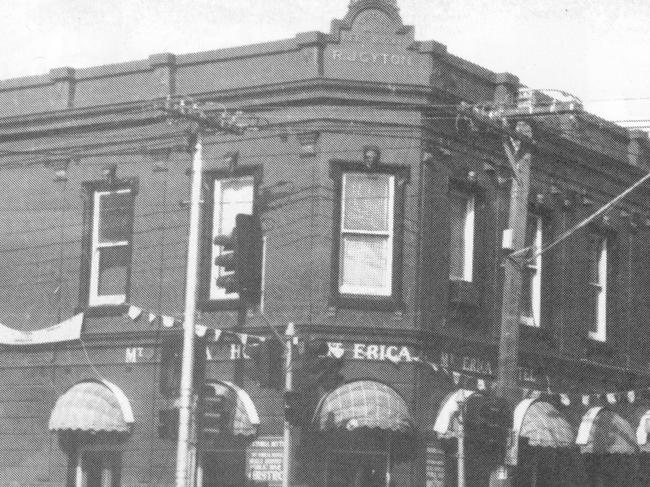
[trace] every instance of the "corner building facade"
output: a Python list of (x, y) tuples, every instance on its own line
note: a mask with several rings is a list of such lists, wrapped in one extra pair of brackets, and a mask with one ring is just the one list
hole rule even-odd
[[(648, 135), (624, 129), (584, 112), (579, 102), (523, 88), (513, 74), (495, 73), (450, 54), (442, 43), (417, 41), (412, 27), (403, 24), (395, 1), (356, 0), (328, 32), (301, 33), (288, 40), (195, 54), (158, 54), (141, 61), (82, 69), (58, 68), (45, 75), (0, 82), (0, 152), (3, 189), (0, 206), (0, 385), (0, 479), (20, 485), (172, 485), (176, 449), (163, 414), (177, 406), (176, 354), (181, 339), (189, 216), (187, 206), (192, 143), (186, 122), (168, 124), (155, 102), (186, 97), (206, 108), (220, 104), (260, 118), (261, 130), (240, 135), (204, 133), (201, 140), (204, 171), (198, 292), (199, 349), (207, 355), (197, 389), (228, 404), (229, 428), (199, 442), (199, 486), (281, 486), (284, 395), (251, 379), (250, 350), (270, 335), (268, 321), (282, 331), (289, 321), (296, 325), (298, 346), (313, 340), (326, 341), (330, 356), (343, 359), (342, 380), (312, 393), (298, 437), (292, 484), (315, 486), (458, 486), (458, 411), (493, 393), (501, 319), (503, 235), (507, 227), (512, 173), (506, 148), (530, 154), (532, 165), (526, 245), (552, 249), (528, 259), (523, 273), (519, 366), (521, 398), (510, 410), (517, 465), (510, 470), (513, 486), (648, 485), (648, 341), (644, 326), (650, 321), (650, 189), (643, 185), (610, 210), (556, 245), (556, 239), (636, 182), (650, 169)], [(238, 297), (215, 285), (220, 271), (212, 262), (224, 250), (213, 244), (214, 236), (231, 232), (237, 212), (260, 214), (264, 233), (263, 286), (260, 305), (240, 315)], [(465, 431), (465, 485), (488, 486), (502, 457), (481, 431)]]

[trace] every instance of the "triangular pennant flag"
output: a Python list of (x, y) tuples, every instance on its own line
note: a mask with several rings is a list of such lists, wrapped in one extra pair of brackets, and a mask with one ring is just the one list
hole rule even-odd
[(458, 385), (460, 381), (461, 375), (460, 373), (456, 372), (452, 372), (453, 380), (456, 386), (457, 385)]
[(149, 312), (151, 313), (148, 313), (148, 322), (151, 323), (155, 320), (157, 316), (153, 313)]
[(585, 407), (589, 406), (590, 402), (590, 396), (588, 395), (583, 395), (582, 398), (582, 403)]
[(477, 382), (477, 389), (480, 391), (485, 391), (486, 389), (486, 384), (485, 380), (481, 379), (478, 379)]
[(617, 403), (617, 401), (616, 394), (612, 393), (608, 393), (607, 395), (606, 393), (607, 402), (612, 405)]
[(633, 390), (631, 390), (627, 392), (627, 399), (629, 403), (634, 403), (635, 401), (635, 391)]
[(203, 325), (197, 324), (195, 327), (195, 332), (198, 337), (203, 337), (205, 336), (208, 329), (208, 327)]
[(560, 399), (561, 403), (565, 406), (570, 406), (571, 402), (571, 401), (568, 395), (566, 394), (560, 394)]
[(218, 342), (220, 339), (222, 334), (222, 330), (218, 329), (215, 329), (214, 332), (214, 342)]
[(175, 320), (173, 316), (162, 316), (162, 323), (164, 327), (168, 328), (172, 328), (174, 325)]
[(129, 307), (128, 314), (129, 318), (131, 318), (131, 320), (135, 321), (142, 315), (143, 311), (143, 310), (135, 306), (130, 305), (132, 306)]
[(246, 334), (238, 334), (238, 337), (242, 345), (246, 345), (248, 341), (248, 335)]

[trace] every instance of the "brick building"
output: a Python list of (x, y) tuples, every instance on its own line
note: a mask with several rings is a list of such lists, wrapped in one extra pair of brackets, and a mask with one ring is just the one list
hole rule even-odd
[[(205, 383), (212, 393), (232, 401), (232, 428), (203, 446), (199, 463), (202, 486), (280, 484), (283, 417), (283, 394), (250, 378), (247, 350), (270, 334), (266, 320), (280, 328), (295, 322), (299, 341), (325, 340), (332, 354), (344, 358), (343, 382), (315, 396), (297, 453), (296, 484), (321, 485), (457, 486), (456, 415), (460, 398), (488, 396), (495, 376), (501, 315), (503, 235), (508, 219), (511, 173), (503, 144), (512, 134), (533, 154), (527, 244), (545, 247), (646, 174), (650, 167), (649, 138), (584, 112), (579, 102), (524, 88), (511, 73), (495, 73), (450, 54), (442, 43), (417, 41), (412, 27), (403, 25), (394, 0), (356, 0), (329, 33), (303, 32), (287, 40), (196, 54), (158, 54), (141, 61), (82, 69), (58, 68), (45, 75), (0, 82), (0, 169), (4, 185), (0, 207), (0, 384), (0, 479), (21, 485), (160, 485), (174, 482), (175, 442), (160, 435), (160, 412), (174, 407), (176, 396), (168, 349), (181, 338), (188, 226), (189, 170), (188, 123), (168, 124), (155, 103), (170, 95), (242, 110), (265, 120), (261, 130), (240, 135), (205, 133), (203, 139), (204, 174), (198, 316), (206, 349)], [(646, 184), (605, 214), (525, 265), (521, 324), (520, 383), (522, 398), (512, 415), (520, 446), (515, 485), (647, 485), (648, 371), (650, 304), (650, 191)], [(259, 213), (265, 234), (262, 299), (242, 320), (237, 297), (216, 286), (214, 235), (230, 231), (236, 213)], [(466, 456), (467, 486), (485, 486), (499, 459), (489, 442), (468, 435)], [(533, 133), (514, 132), (516, 122), (525, 122)]]

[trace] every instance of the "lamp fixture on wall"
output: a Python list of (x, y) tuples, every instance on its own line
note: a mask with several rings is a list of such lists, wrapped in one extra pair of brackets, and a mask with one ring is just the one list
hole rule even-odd
[(376, 170), (381, 158), (381, 152), (379, 148), (375, 146), (365, 146), (363, 149), (363, 162), (366, 167), (369, 171)]
[(116, 177), (117, 168), (117, 164), (107, 164), (102, 167), (102, 174), (105, 179), (110, 183), (112, 183), (115, 181)]
[(232, 174), (234, 173), (238, 165), (239, 159), (239, 151), (231, 151), (224, 154), (223, 158), (224, 162), (227, 166), (229, 173)]

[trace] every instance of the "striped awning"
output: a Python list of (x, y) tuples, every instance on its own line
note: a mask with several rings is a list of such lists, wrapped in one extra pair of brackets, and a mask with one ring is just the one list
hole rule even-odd
[(84, 381), (73, 386), (58, 398), (49, 418), (49, 430), (54, 431), (122, 432), (128, 432), (134, 420), (133, 413), (129, 401), (118, 387), (107, 381)]
[(573, 428), (553, 404), (535, 399), (525, 399), (518, 404), (514, 412), (513, 429), (519, 436), (527, 439), (530, 446), (559, 448), (573, 446), (576, 436)]
[(474, 393), (472, 390), (460, 389), (448, 395), (441, 405), (433, 428), (440, 438), (450, 439), (448, 438), (458, 437), (459, 430), (458, 417), (462, 403), (468, 400)]
[(582, 453), (634, 454), (638, 452), (638, 448), (635, 431), (628, 421), (616, 413), (602, 407), (592, 407), (583, 417), (578, 432), (576, 442), (580, 447)]
[(231, 412), (230, 421), (230, 433), (235, 436), (248, 436), (255, 435), (260, 422), (256, 407), (247, 392), (233, 383), (222, 381), (207, 381), (204, 386), (204, 394), (208, 394), (214, 396), (221, 396), (225, 398)]
[(650, 410), (646, 407), (631, 407), (625, 416), (635, 430), (637, 443), (642, 453), (650, 453), (650, 439), (649, 435), (650, 431)]
[(375, 428), (403, 432), (411, 432), (414, 423), (404, 400), (395, 390), (381, 383), (373, 381), (356, 381), (339, 387), (325, 396), (321, 401), (315, 412), (313, 423), (322, 431), (341, 429), (352, 431), (361, 428)]

